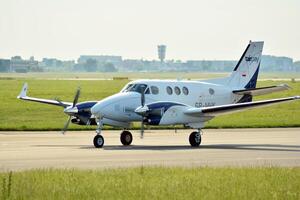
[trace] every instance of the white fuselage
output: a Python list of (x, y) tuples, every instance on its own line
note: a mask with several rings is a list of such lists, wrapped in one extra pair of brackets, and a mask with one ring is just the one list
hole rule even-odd
[[(166, 80), (137, 80), (129, 83), (118, 93), (99, 101), (92, 109), (92, 113), (95, 114), (104, 119), (104, 123), (109, 124), (108, 120), (114, 121), (116, 126), (118, 122), (127, 123), (141, 120), (141, 116), (136, 113), (135, 109), (141, 105), (141, 94), (138, 90), (139, 86), (142, 85), (146, 86), (145, 93), (145, 104), (149, 104), (155, 102), (172, 102), (187, 105), (193, 107), (206, 107), (235, 103), (240, 97), (232, 93), (232, 89), (222, 85), (198, 81), (188, 81)], [(174, 125), (174, 120), (168, 118), (172, 118), (172, 116), (166, 117), (172, 113), (165, 113), (165, 120), (160, 119), (160, 124), (169, 124), (167, 121)], [(198, 122), (199, 118), (191, 121)], [(186, 120), (190, 122), (191, 118)]]

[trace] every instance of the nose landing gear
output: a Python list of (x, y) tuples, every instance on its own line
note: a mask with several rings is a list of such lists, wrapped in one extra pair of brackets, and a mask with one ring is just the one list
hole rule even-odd
[(103, 122), (101, 118), (100, 120), (96, 120), (97, 124), (96, 134), (97, 134), (94, 138), (93, 142), (96, 149), (97, 148), (102, 148), (104, 144), (104, 139), (102, 135), (101, 136), (101, 131), (103, 126)]
[(190, 145), (193, 147), (198, 147), (201, 143), (201, 129), (197, 130), (199, 131), (195, 131), (190, 134), (189, 139)]

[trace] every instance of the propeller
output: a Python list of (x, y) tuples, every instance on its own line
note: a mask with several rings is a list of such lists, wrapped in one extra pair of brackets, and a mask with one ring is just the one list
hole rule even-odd
[(142, 86), (143, 88), (141, 90), (141, 106), (139, 106), (139, 107), (135, 109), (135, 113), (136, 113), (142, 116), (141, 125), (141, 131), (140, 138), (142, 139), (144, 136), (144, 122), (146, 118), (147, 120), (147, 117), (149, 109), (147, 105), (145, 105), (145, 96), (146, 86)]
[[(140, 138), (143, 139), (144, 135), (144, 120), (146, 116), (146, 115), (145, 111), (142, 115), (141, 126)], [(145, 87), (143, 87), (143, 89), (141, 93), (141, 107), (144, 108), (145, 102)]]
[(67, 130), (71, 120), (71, 115), (68, 120), (65, 124), (62, 130), (61, 131), (62, 135), (63, 133), (64, 135)]
[[(76, 105), (78, 102), (78, 101), (80, 94), (80, 88), (79, 86), (75, 94), (72, 106), (70, 106), (64, 109), (64, 112), (70, 116), (68, 120), (65, 124), (61, 132), (63, 135), (66, 132), (68, 128), (71, 121), (72, 117), (73, 114), (78, 112)], [(55, 100), (59, 102), (60, 103), (62, 102), (58, 99)]]
[(75, 95), (73, 102), (73, 107), (77, 104), (80, 94), (80, 87), (78, 87), (78, 88)]

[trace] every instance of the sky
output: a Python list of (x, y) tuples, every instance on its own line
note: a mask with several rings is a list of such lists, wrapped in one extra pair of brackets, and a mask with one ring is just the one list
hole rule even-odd
[(291, 57), (295, 60), (300, 60), (300, 0), (294, 0), (179, 0), (36, 0), (0, 0), (0, 58), (9, 58), (16, 54), (28, 59), (31, 55), (40, 60), (44, 57), (53, 57), (61, 59), (76, 59), (81, 55), (119, 55), (131, 59), (157, 59), (157, 44), (167, 44), (167, 59), (182, 60), (216, 59), (231, 60), (237, 60), (250, 40), (257, 41), (265, 40), (264, 54)]

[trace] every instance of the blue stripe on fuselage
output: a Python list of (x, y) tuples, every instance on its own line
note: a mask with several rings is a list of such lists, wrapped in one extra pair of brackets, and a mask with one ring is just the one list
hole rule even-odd
[(147, 116), (147, 120), (149, 125), (159, 125), (161, 119), (164, 112), (165, 112), (170, 108), (173, 106), (184, 106), (183, 104), (171, 102), (155, 102), (157, 103), (152, 103), (147, 105), (148, 109), (149, 107), (149, 112)]
[[(247, 89), (251, 89), (256, 88), (256, 85), (258, 77), (260, 66), (260, 62), (258, 66), (258, 67), (254, 74), (250, 80), (244, 88)], [(243, 97), (236, 103), (240, 103), (251, 102), (252, 100), (252, 95), (246, 94), (247, 95), (243, 95)]]

